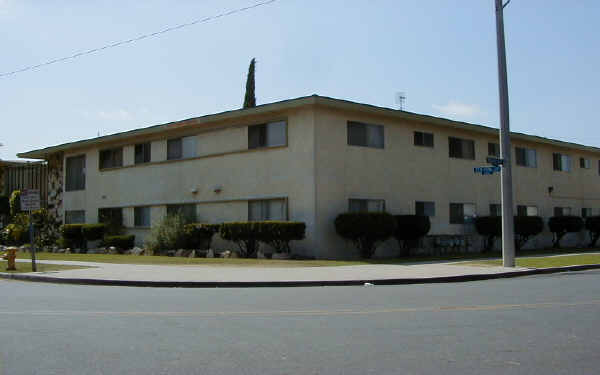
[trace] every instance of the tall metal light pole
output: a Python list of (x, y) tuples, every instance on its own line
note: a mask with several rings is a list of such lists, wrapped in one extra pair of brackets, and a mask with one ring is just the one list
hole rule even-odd
[(507, 77), (505, 45), (503, 15), (503, 8), (511, 1), (509, 0), (504, 4), (502, 0), (495, 0), (497, 41), (498, 69), (499, 96), (500, 108), (500, 139), (501, 157), (504, 161), (501, 170), (502, 218), (502, 245), (503, 267), (515, 267), (515, 261), (513, 202), (511, 150), (509, 119), (509, 110)]

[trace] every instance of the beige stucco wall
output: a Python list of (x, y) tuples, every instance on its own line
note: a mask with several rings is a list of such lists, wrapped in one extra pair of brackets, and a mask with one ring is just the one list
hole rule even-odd
[[(499, 174), (488, 176), (474, 175), (473, 167), (486, 165), (485, 160), (488, 155), (488, 142), (498, 142), (497, 138), (485, 134), (420, 123), (321, 108), (315, 114), (316, 132), (317, 220), (318, 234), (317, 238), (323, 255), (327, 257), (341, 257), (356, 254), (352, 245), (341, 240), (335, 232), (333, 222), (337, 215), (348, 210), (349, 198), (382, 199), (386, 200), (386, 210), (393, 214), (414, 214), (415, 201), (435, 201), (435, 216), (431, 218), (432, 226), (430, 234), (470, 234), (475, 230), (470, 225), (449, 224), (449, 203), (475, 203), (477, 216), (489, 215), (489, 204), (500, 203)], [(574, 215), (580, 215), (582, 207), (600, 208), (600, 177), (598, 173), (598, 154), (576, 152), (535, 143), (529, 144), (514, 140), (513, 145), (537, 149), (537, 168), (516, 167), (513, 147), (515, 205), (534, 205), (539, 208), (541, 217), (547, 218), (553, 215), (553, 206), (571, 206)], [(347, 145), (347, 124), (348, 120), (384, 125), (385, 141), (384, 149), (352, 146)], [(475, 140), (475, 160), (449, 158), (448, 136)], [(572, 156), (572, 172), (553, 172), (552, 152), (561, 152)], [(414, 146), (414, 130), (434, 133), (434, 148)], [(398, 245), (391, 239), (379, 251), (379, 255), (393, 254)], [(580, 156), (592, 159), (592, 169), (579, 169)], [(535, 246), (548, 246), (550, 238), (547, 234), (534, 241)], [(571, 239), (572, 244), (583, 241), (585, 237), (581, 234)], [(554, 186), (552, 197), (548, 195), (548, 186)]]
[[(86, 190), (65, 193), (64, 210), (85, 210), (87, 223), (97, 222), (98, 207), (124, 207), (124, 223), (136, 237), (136, 242), (140, 243), (150, 233), (149, 229), (133, 229), (133, 206), (151, 206), (151, 221), (155, 223), (166, 214), (166, 204), (196, 203), (199, 221), (212, 223), (247, 219), (248, 199), (284, 198), (288, 200), (288, 218), (307, 223), (307, 239), (294, 245), (296, 252), (310, 254), (314, 250), (314, 180), (313, 115), (309, 109), (300, 109), (284, 114), (279, 113), (211, 125), (210, 129), (185, 127), (179, 128), (159, 139), (136, 139), (135, 143), (151, 140), (151, 161), (156, 163), (99, 171), (98, 166), (99, 149), (82, 150), (86, 155)], [(288, 146), (248, 150), (247, 126), (287, 118)], [(166, 156), (166, 140), (173, 137), (197, 135), (197, 158), (165, 162)], [(124, 165), (132, 165), (134, 148), (131, 144), (126, 144), (123, 150)], [(215, 187), (221, 187), (221, 192), (215, 193)], [(221, 246), (232, 246), (218, 241)], [(81, 153), (75, 152), (64, 157)]]
[[(449, 224), (449, 203), (475, 203), (477, 216), (489, 215), (489, 204), (500, 203), (499, 175), (487, 176), (475, 175), (472, 168), (485, 165), (489, 142), (497, 142), (497, 137), (479, 132), (361, 112), (353, 112), (321, 106), (308, 106), (302, 108), (194, 126), (180, 126), (149, 138), (138, 138), (127, 143), (107, 145), (103, 147), (124, 146), (123, 160), (126, 167), (102, 171), (98, 170), (98, 148), (72, 152), (64, 157), (86, 153), (86, 190), (64, 193), (64, 210), (85, 210), (87, 223), (97, 222), (98, 207), (124, 207), (124, 222), (140, 243), (151, 231), (146, 228), (133, 228), (133, 206), (151, 206), (151, 220), (154, 225), (165, 215), (167, 204), (196, 203), (199, 221), (214, 223), (247, 219), (248, 207), (247, 201), (252, 199), (285, 198), (288, 202), (288, 218), (307, 223), (307, 239), (293, 245), (294, 251), (323, 258), (350, 257), (357, 254), (352, 245), (343, 241), (335, 232), (333, 222), (337, 215), (348, 210), (348, 198), (385, 199), (387, 211), (393, 214), (414, 214), (415, 201), (434, 201), (436, 210), (430, 234), (467, 234), (475, 232), (472, 226)], [(515, 205), (533, 205), (538, 207), (540, 215), (545, 218), (552, 216), (554, 206), (571, 207), (574, 215), (581, 215), (581, 207), (600, 208), (600, 177), (597, 172), (600, 154), (561, 148), (551, 145), (514, 139), (512, 145), (537, 149), (537, 168), (516, 167), (513, 147)], [(288, 146), (248, 151), (247, 125), (288, 119)], [(385, 125), (385, 148), (379, 149), (347, 145), (347, 120)], [(166, 161), (168, 138), (197, 135), (197, 157), (189, 160)], [(476, 160), (448, 158), (448, 136), (475, 140)], [(133, 167), (134, 143), (151, 142), (151, 163)], [(561, 152), (572, 156), (572, 172), (552, 171), (552, 152)], [(413, 131), (434, 133), (434, 148), (413, 146)], [(393, 255), (398, 245), (390, 239), (377, 255)], [(530, 245), (538, 247), (549, 245), (549, 237), (547, 233), (533, 240)], [(580, 169), (578, 157), (586, 157), (592, 161), (591, 169)], [(566, 240), (572, 244), (582, 243), (584, 235), (580, 234)], [(215, 248), (232, 248), (232, 244), (216, 239)], [(549, 185), (554, 187), (552, 195), (547, 194)]]

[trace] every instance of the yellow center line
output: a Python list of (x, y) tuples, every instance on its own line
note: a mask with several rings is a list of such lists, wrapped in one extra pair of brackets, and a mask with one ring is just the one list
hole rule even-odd
[(505, 310), (514, 309), (529, 309), (559, 307), (568, 307), (594, 305), (600, 305), (600, 300), (590, 300), (592, 301), (569, 302), (546, 302), (540, 303), (518, 304), (479, 305), (469, 306), (448, 306), (434, 307), (396, 308), (361, 310), (346, 309), (326, 310), (292, 310), (238, 311), (214, 311), (210, 312), (194, 311), (166, 311), (162, 312), (142, 311), (93, 311), (73, 310), (55, 311), (51, 310), (7, 311), (0, 311), (0, 315), (19, 315), (42, 316), (81, 316), (90, 315), (95, 316), (99, 315), (112, 316), (168, 316), (177, 317), (200, 316), (210, 317), (229, 316), (315, 316), (338, 315), (356, 315), (398, 313), (427, 312), (481, 311)]

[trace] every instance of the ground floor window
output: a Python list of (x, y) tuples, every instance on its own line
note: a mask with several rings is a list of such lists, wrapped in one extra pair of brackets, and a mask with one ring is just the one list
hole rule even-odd
[(469, 203), (450, 203), (450, 224), (463, 224), (467, 223), (472, 222), (475, 216), (476, 207), (475, 204)]
[(150, 227), (151, 225), (151, 207), (147, 206), (143, 207), (135, 207), (134, 210), (134, 226), (137, 227)]
[(349, 212), (385, 212), (385, 200), (373, 199), (349, 199)]
[(65, 212), (65, 224), (84, 224), (85, 222), (85, 211), (83, 210), (68, 210), (66, 211)]
[(490, 216), (491, 216), (495, 217), (502, 216), (502, 208), (501, 204), (490, 204)]
[(571, 215), (571, 208), (569, 207), (554, 207), (554, 216), (567, 216)]
[(179, 215), (183, 218), (186, 223), (193, 223), (197, 221), (196, 206), (195, 204), (179, 204), (175, 205), (167, 205), (167, 215)]
[(287, 220), (287, 205), (285, 199), (271, 199), (267, 200), (253, 200), (248, 202), (248, 221), (255, 221), (274, 220), (283, 221)]
[(517, 215), (520, 216), (539, 216), (538, 208), (535, 206), (518, 205), (517, 208)]
[(435, 203), (433, 202), (417, 201), (415, 203), (415, 214), (419, 216), (427, 216), (431, 217), (435, 216)]

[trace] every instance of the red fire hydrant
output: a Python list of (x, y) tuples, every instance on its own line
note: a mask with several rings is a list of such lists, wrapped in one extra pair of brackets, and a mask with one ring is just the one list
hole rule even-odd
[(7, 261), (7, 266), (6, 270), (9, 271), (15, 271), (16, 269), (15, 261), (16, 257), (17, 248), (15, 247), (9, 247), (5, 249), (7, 252), (5, 257)]

